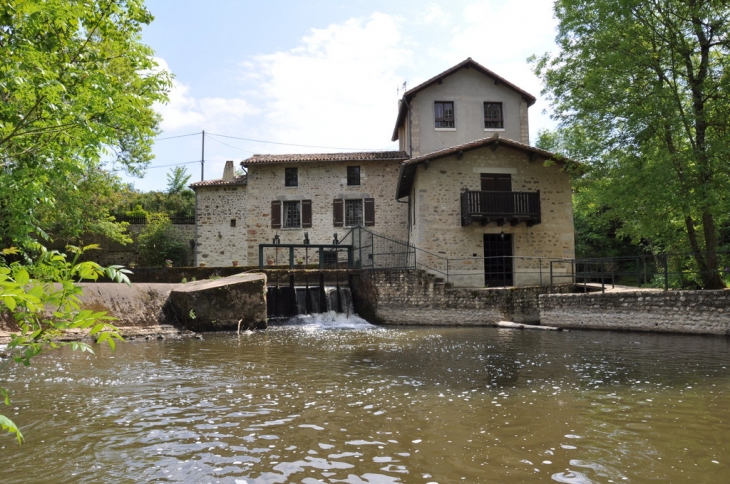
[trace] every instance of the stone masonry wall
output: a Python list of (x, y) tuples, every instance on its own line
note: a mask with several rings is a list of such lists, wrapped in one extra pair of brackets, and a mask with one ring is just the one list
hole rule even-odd
[[(506, 320), (521, 323), (535, 323), (539, 322), (538, 295), (547, 293), (548, 287), (528, 287), (500, 289), (491, 288), (471, 289), (447, 288), (443, 281), (421, 270), (415, 271), (365, 271), (352, 277), (350, 282), (355, 302), (355, 309), (358, 314), (369, 321), (381, 324), (470, 326), (483, 325), (493, 325), (499, 321)], [(570, 291), (572, 286), (553, 287), (554, 291)]]
[(205, 261), (207, 266), (218, 267), (231, 266), (233, 260), (237, 260), (241, 266), (259, 263), (257, 259), (250, 261), (248, 257), (246, 240), (247, 236), (246, 224), (248, 187), (244, 185), (197, 187), (196, 192), (197, 201), (196, 208), (196, 219), (198, 236), (195, 251), (197, 265)]
[[(399, 203), (395, 200), (396, 182), (398, 177), (400, 161), (360, 161), (360, 162), (271, 164), (249, 166), (246, 230), (246, 259), (249, 265), (258, 264), (258, 244), (272, 243), (273, 237), (278, 234), (282, 244), (302, 244), (306, 231), (311, 244), (331, 244), (336, 232), (341, 241), (350, 227), (335, 227), (333, 223), (333, 200), (375, 198), (375, 225), (369, 228), (381, 235), (398, 240), (406, 240), (407, 204)], [(273, 200), (288, 201), (312, 200), (312, 228), (288, 228), (272, 229), (271, 224), (271, 204)], [(287, 167), (298, 167), (298, 187), (285, 187), (284, 174)], [(347, 186), (347, 166), (360, 166), (360, 186)], [(317, 263), (316, 257), (310, 251), (307, 263)], [(295, 257), (304, 259), (304, 250), (298, 250)], [(267, 255), (273, 255), (273, 249)]]
[(540, 295), (540, 316), (541, 324), (568, 328), (662, 332), (702, 334), (730, 335), (730, 289), (711, 291), (642, 291), (600, 294), (596, 293), (578, 294)]
[[(572, 259), (574, 255), (574, 229), (569, 175), (561, 170), (559, 165), (545, 166), (541, 160), (530, 161), (526, 153), (501, 145), (496, 151), (488, 147), (466, 152), (460, 161), (455, 155), (419, 165), (414, 185), (415, 219), (411, 241), (419, 248), (445, 258), (463, 260), (450, 262), (449, 274), (463, 274), (449, 279), (456, 285), (463, 287), (479, 287), (484, 285), (482, 258), (484, 254), (483, 234), (512, 234), (515, 260), (515, 286), (547, 284), (550, 267), (547, 261), (542, 262), (534, 258), (557, 259)], [(480, 173), (510, 173), (512, 178), (512, 190), (518, 192), (540, 192), (541, 208), (541, 223), (529, 228), (524, 222), (514, 227), (507, 224), (501, 227), (493, 223), (483, 226), (476, 222), (462, 228), (460, 198), (464, 189), (481, 190)], [(419, 255), (421, 263), (445, 271), (442, 259)], [(565, 274), (570, 270), (569, 265), (554, 265), (553, 270)]]

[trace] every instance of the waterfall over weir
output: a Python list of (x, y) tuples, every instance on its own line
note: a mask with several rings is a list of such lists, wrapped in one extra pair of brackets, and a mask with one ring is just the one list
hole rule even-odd
[(281, 286), (279, 287), (268, 287), (267, 292), (267, 309), (269, 318), (284, 319), (302, 315), (334, 312), (349, 316), (354, 314), (351, 292), (348, 286)]

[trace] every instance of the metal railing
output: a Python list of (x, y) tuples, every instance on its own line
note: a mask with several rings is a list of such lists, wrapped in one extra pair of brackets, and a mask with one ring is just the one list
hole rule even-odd
[[(698, 289), (703, 287), (704, 282), (703, 277), (710, 274), (730, 284), (730, 252), (722, 251), (713, 254), (718, 263), (717, 267), (700, 270), (692, 253), (665, 254), (644, 254), (633, 256), (568, 259), (559, 262), (572, 265), (571, 274), (551, 274), (551, 283), (571, 281), (587, 290), (589, 285), (600, 285), (602, 292), (609, 286), (614, 289), (617, 285), (640, 288), (681, 289)], [(701, 255), (707, 260), (707, 252)]]
[(292, 269), (296, 267), (309, 268), (313, 265), (321, 269), (354, 268), (353, 257), (353, 246), (344, 244), (275, 244), (259, 244), (259, 268), (263, 269), (265, 265), (270, 268), (288, 267)]

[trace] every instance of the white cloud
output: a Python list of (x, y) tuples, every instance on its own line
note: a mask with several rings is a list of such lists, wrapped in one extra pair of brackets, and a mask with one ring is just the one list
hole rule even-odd
[[(389, 140), (397, 105), (396, 89), (403, 79), (398, 75), (398, 68), (409, 62), (412, 54), (402, 32), (402, 19), (384, 14), (376, 13), (365, 19), (353, 19), (321, 29), (312, 29), (309, 35), (303, 38), (300, 45), (289, 51), (257, 56), (244, 66), (248, 80), (263, 97), (265, 116), (265, 127), (259, 134), (267, 139), (299, 144), (353, 148), (392, 148)], [(289, 147), (286, 151), (302, 151), (306, 149)]]
[[(169, 96), (169, 102), (165, 104), (156, 104), (155, 109), (164, 117), (161, 126), (162, 130), (167, 133), (185, 129), (201, 129), (220, 130), (229, 125), (238, 123), (253, 115), (257, 114), (259, 110), (250, 104), (246, 99), (239, 98), (206, 97), (198, 99), (191, 95), (190, 87), (174, 79)], [(161, 69), (169, 70), (165, 59), (155, 58)]]

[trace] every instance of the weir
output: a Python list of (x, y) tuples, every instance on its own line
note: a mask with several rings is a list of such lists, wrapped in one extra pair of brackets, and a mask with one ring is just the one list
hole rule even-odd
[(333, 312), (349, 315), (354, 313), (350, 288), (346, 286), (285, 286), (281, 287), (267, 287), (267, 310), (269, 319), (288, 318), (300, 315)]

